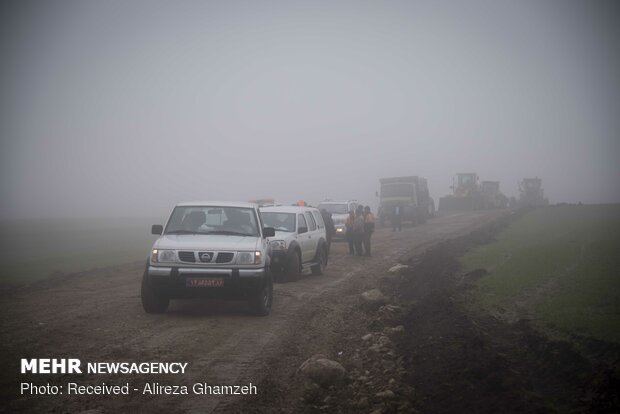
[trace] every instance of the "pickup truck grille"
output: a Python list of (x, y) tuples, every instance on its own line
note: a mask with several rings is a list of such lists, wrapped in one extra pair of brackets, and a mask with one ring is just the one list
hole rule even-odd
[(179, 251), (178, 253), (179, 259), (180, 261), (185, 262), (196, 262), (196, 259), (193, 251)]
[(198, 252), (198, 258), (200, 262), (205, 263), (210, 263), (212, 260), (214, 256), (214, 253), (212, 252)]
[(226, 263), (231, 262), (234, 256), (234, 253), (230, 252), (221, 252), (217, 254), (216, 263)]
[(198, 260), (196, 259), (196, 255), (194, 251), (179, 251), (178, 254), (179, 259), (181, 262), (192, 263), (200, 262), (201, 263), (229, 263), (233, 260), (234, 256), (234, 252), (218, 252), (214, 261), (213, 258), (216, 252), (198, 252)]

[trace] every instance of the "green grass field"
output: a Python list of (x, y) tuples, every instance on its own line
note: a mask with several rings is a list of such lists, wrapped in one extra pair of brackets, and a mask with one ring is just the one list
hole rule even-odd
[(146, 259), (149, 250), (156, 237), (150, 234), (150, 224), (163, 223), (163, 219), (55, 219), (19, 221), (0, 221), (0, 284), (18, 285), (44, 279), (57, 272), (70, 273), (82, 271), (97, 267), (102, 267), (126, 263)]
[(478, 289), (475, 294), (476, 303), (487, 310), (507, 317), (532, 319), (539, 328), (566, 335), (577, 335), (611, 342), (620, 343), (620, 233), (620, 205), (558, 206), (536, 209), (526, 214), (499, 234), (495, 242), (472, 250), (460, 259), (465, 272), (485, 268), (489, 273), (478, 280)]

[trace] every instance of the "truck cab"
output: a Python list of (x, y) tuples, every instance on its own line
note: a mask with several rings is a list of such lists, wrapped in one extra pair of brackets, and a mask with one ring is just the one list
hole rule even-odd
[(406, 177), (400, 177), (384, 178), (380, 179), (380, 204), (378, 213), (378, 217), (380, 225), (384, 224), (385, 220), (389, 220), (398, 207), (400, 212), (402, 221), (411, 221), (414, 225), (425, 222), (428, 218), (434, 215), (434, 202), (430, 195), (426, 178), (415, 176), (408, 176)]

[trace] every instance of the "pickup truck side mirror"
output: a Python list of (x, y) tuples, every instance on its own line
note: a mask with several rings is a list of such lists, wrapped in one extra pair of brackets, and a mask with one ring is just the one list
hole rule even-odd
[(306, 227), (299, 227), (298, 232), (298, 234), (302, 234), (308, 232), (308, 228)]
[(151, 232), (152, 234), (157, 235), (161, 235), (163, 232), (163, 226), (161, 225), (152, 225)]
[(264, 238), (268, 237), (272, 237), (275, 236), (275, 229), (272, 227), (264, 227), (263, 230), (263, 236)]

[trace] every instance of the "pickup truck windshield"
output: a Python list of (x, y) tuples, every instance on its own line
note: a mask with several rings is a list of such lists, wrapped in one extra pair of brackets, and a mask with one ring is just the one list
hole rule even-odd
[(258, 237), (260, 233), (258, 227), (255, 213), (253, 209), (249, 208), (218, 206), (178, 206), (174, 210), (163, 234), (204, 234), (237, 235)]

